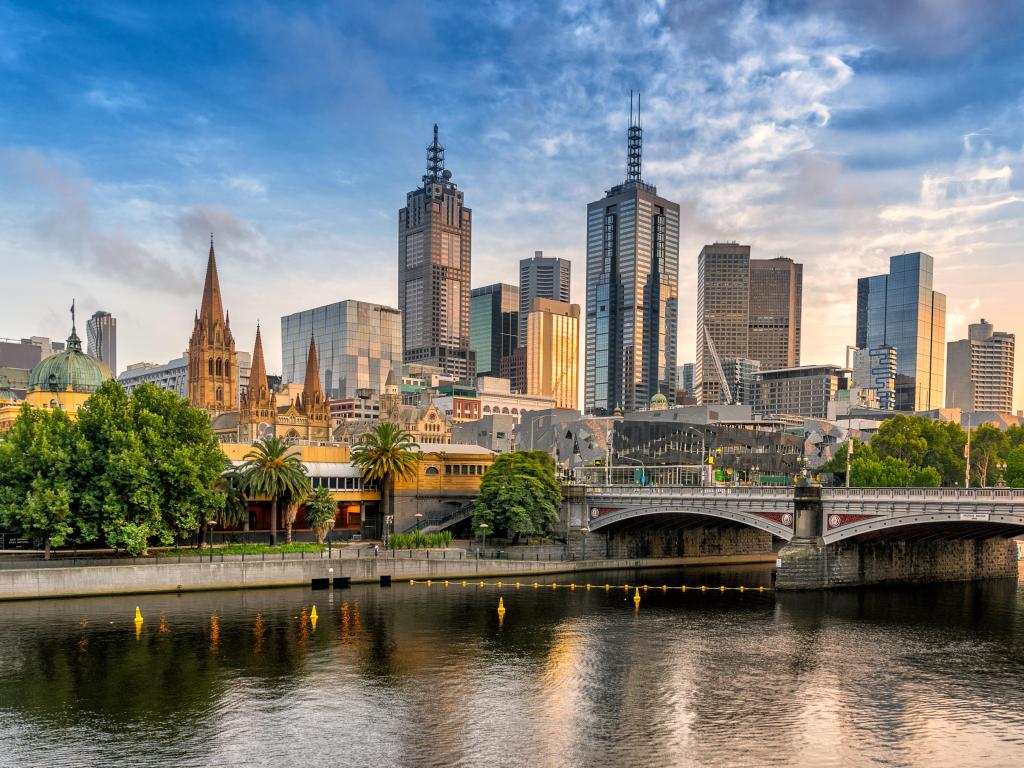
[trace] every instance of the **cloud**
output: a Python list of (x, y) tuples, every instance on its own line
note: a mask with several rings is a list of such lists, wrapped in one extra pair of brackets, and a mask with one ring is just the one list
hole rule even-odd
[(124, 232), (104, 230), (96, 224), (90, 199), (92, 184), (89, 180), (64, 171), (36, 149), (7, 149), (2, 154), (2, 166), (15, 174), (41, 194), (51, 207), (34, 221), (34, 231), (40, 240), (55, 251), (56, 255), (76, 267), (84, 267), (91, 272), (132, 287), (178, 294), (195, 291), (199, 283), (197, 277), (156, 256)]
[(127, 84), (120, 84), (113, 86), (91, 88), (84, 95), (85, 100), (92, 105), (112, 113), (118, 113), (126, 110), (144, 107), (144, 100), (134, 91), (133, 87)]

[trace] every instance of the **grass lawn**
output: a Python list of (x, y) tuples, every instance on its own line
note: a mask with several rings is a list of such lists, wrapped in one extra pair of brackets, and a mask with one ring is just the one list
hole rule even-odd
[[(314, 543), (294, 542), (290, 544), (281, 544), (274, 546), (259, 544), (229, 544), (214, 547), (214, 554), (233, 555), (257, 555), (265, 553), (279, 554), (284, 553), (319, 552), (327, 548)], [(205, 546), (200, 549), (191, 547), (160, 550), (154, 550), (152, 554), (161, 557), (166, 557), (209, 556), (210, 552), (209, 548)]]

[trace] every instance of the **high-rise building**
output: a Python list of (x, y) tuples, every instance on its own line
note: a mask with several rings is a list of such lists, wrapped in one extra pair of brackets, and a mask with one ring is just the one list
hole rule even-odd
[(347, 300), (281, 317), (282, 351), (282, 379), (284, 385), (304, 383), (309, 366), (310, 337), (314, 338), (318, 357), (318, 371), (323, 395), (329, 399), (345, 399), (356, 397), (359, 389), (368, 389), (379, 395), (384, 392), (389, 373), (394, 372), (396, 378), (402, 375), (402, 316), (396, 309), (366, 302)]
[(883, 345), (865, 350), (848, 346), (847, 367), (851, 369), (853, 386), (865, 392), (874, 392), (873, 399), (880, 410), (895, 410), (896, 402), (897, 352), (893, 346)]
[(983, 319), (978, 323), (969, 324), (968, 338), (947, 343), (947, 373), (945, 403), (947, 408), (956, 407), (966, 411), (994, 411), (1012, 414), (1014, 374), (1015, 334), (995, 331), (993, 325)]
[(896, 396), (895, 409), (901, 411), (921, 411), (939, 408), (943, 401), (945, 362), (945, 338), (946, 296), (933, 289), (933, 258), (921, 251), (890, 257), (890, 273), (858, 279), (856, 342), (857, 348), (875, 348), (887, 345), (895, 348), (897, 357)]
[(694, 363), (685, 363), (677, 368), (677, 389), (682, 391), (692, 396), (695, 395), (694, 378)]
[(526, 369), (526, 394), (555, 398), (555, 407), (573, 409), (578, 407), (579, 368), (578, 362), (580, 306), (537, 297), (533, 302), (527, 317)]
[(117, 371), (116, 362), (116, 338), (117, 320), (108, 312), (96, 311), (87, 322), (87, 353), (105, 363), (115, 375)]
[(749, 318), (748, 357), (759, 362), (762, 368), (784, 368), (798, 366), (800, 362), (802, 288), (802, 265), (788, 258), (750, 259)]
[(638, 108), (635, 119), (631, 104), (625, 181), (609, 189), (603, 198), (587, 205), (587, 278), (585, 381), (585, 410), (593, 414), (610, 414), (620, 408), (630, 412), (646, 406), (656, 393), (664, 395), (670, 404), (675, 403), (678, 302), (679, 205), (659, 196), (654, 185), (644, 182), (641, 175), (642, 131)]
[(404, 362), (432, 365), (461, 378), (472, 378), (475, 374), (475, 363), (470, 341), (471, 211), (465, 207), (463, 193), (451, 180), (451, 171), (445, 168), (445, 149), (438, 141), (438, 128), (435, 123), (433, 143), (427, 148), (427, 172), (422, 178), (422, 186), (407, 194), (407, 204), (399, 213), (398, 238), (399, 281), (398, 301), (403, 323)]
[(194, 327), (188, 346), (188, 397), (192, 405), (216, 414), (236, 409), (239, 401), (237, 358), (229, 317), (224, 310), (218, 276), (212, 236), (201, 307), (195, 316)]
[(562, 302), (570, 303), (571, 262), (567, 259), (543, 256), (543, 251), (535, 251), (534, 257), (520, 260), (519, 295), (519, 346), (526, 346), (526, 316), (530, 309), (535, 298), (542, 298)]
[(698, 258), (697, 324), (696, 344), (697, 352), (694, 377), (695, 393), (700, 403), (714, 404), (723, 402), (725, 392), (722, 388), (715, 355), (720, 363), (727, 359), (744, 359), (757, 361), (762, 369), (794, 368), (800, 364), (802, 286), (802, 266), (787, 258), (750, 259), (750, 246), (736, 243), (714, 243), (703, 247)]
[(756, 405), (758, 401), (758, 376), (761, 371), (761, 365), (759, 361), (746, 358), (726, 358), (722, 363), (724, 373), (732, 394), (734, 403), (752, 406)]
[(759, 372), (758, 377), (758, 399), (753, 412), (768, 415), (785, 415), (824, 419), (828, 417), (829, 402), (836, 399), (839, 392), (850, 389), (850, 370), (833, 365), (818, 365)]
[(470, 303), (470, 345), (476, 357), (476, 376), (500, 376), (502, 359), (512, 354), (519, 344), (519, 306), (520, 292), (516, 286), (501, 283), (472, 289)]

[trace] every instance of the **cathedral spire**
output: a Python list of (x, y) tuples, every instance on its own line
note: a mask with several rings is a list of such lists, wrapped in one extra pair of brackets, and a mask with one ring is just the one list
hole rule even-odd
[(200, 319), (209, 322), (224, 321), (224, 312), (217, 270), (212, 232), (211, 237), (208, 263), (200, 312)]
[(637, 94), (636, 113), (634, 119), (633, 100), (633, 90), (630, 94), (630, 116), (627, 134), (627, 171), (626, 182), (641, 182), (642, 149), (642, 129), (640, 119), (640, 93)]
[(311, 336), (303, 390), (303, 402), (307, 405), (318, 402), (322, 397), (322, 392), (320, 384), (318, 360), (315, 338)]
[(257, 402), (262, 400), (268, 396), (269, 390), (261, 338), (261, 331), (258, 323), (256, 334), (249, 379), (248, 401)]

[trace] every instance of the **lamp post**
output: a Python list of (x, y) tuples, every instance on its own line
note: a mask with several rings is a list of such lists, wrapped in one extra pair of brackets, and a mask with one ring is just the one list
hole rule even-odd
[(207, 522), (209, 538), (210, 562), (213, 562), (213, 528), (217, 522), (216, 520), (208, 520)]
[(481, 552), (485, 551), (486, 543), (486, 537), (489, 527), (487, 523), (482, 523), (478, 526), (481, 536)]
[(416, 519), (416, 529), (418, 530), (420, 529), (422, 520), (424, 516), (423, 513), (417, 512), (414, 516)]
[(645, 463), (641, 460), (634, 459), (626, 456), (620, 455), (619, 459), (635, 463), (640, 465), (642, 469), (642, 480), (641, 485), (643, 485), (646, 480), (647, 476), (646, 467)]
[(585, 561), (586, 559), (586, 543), (587, 535), (590, 531), (589, 527), (583, 526), (580, 530), (582, 537), (582, 544), (581, 559)]

